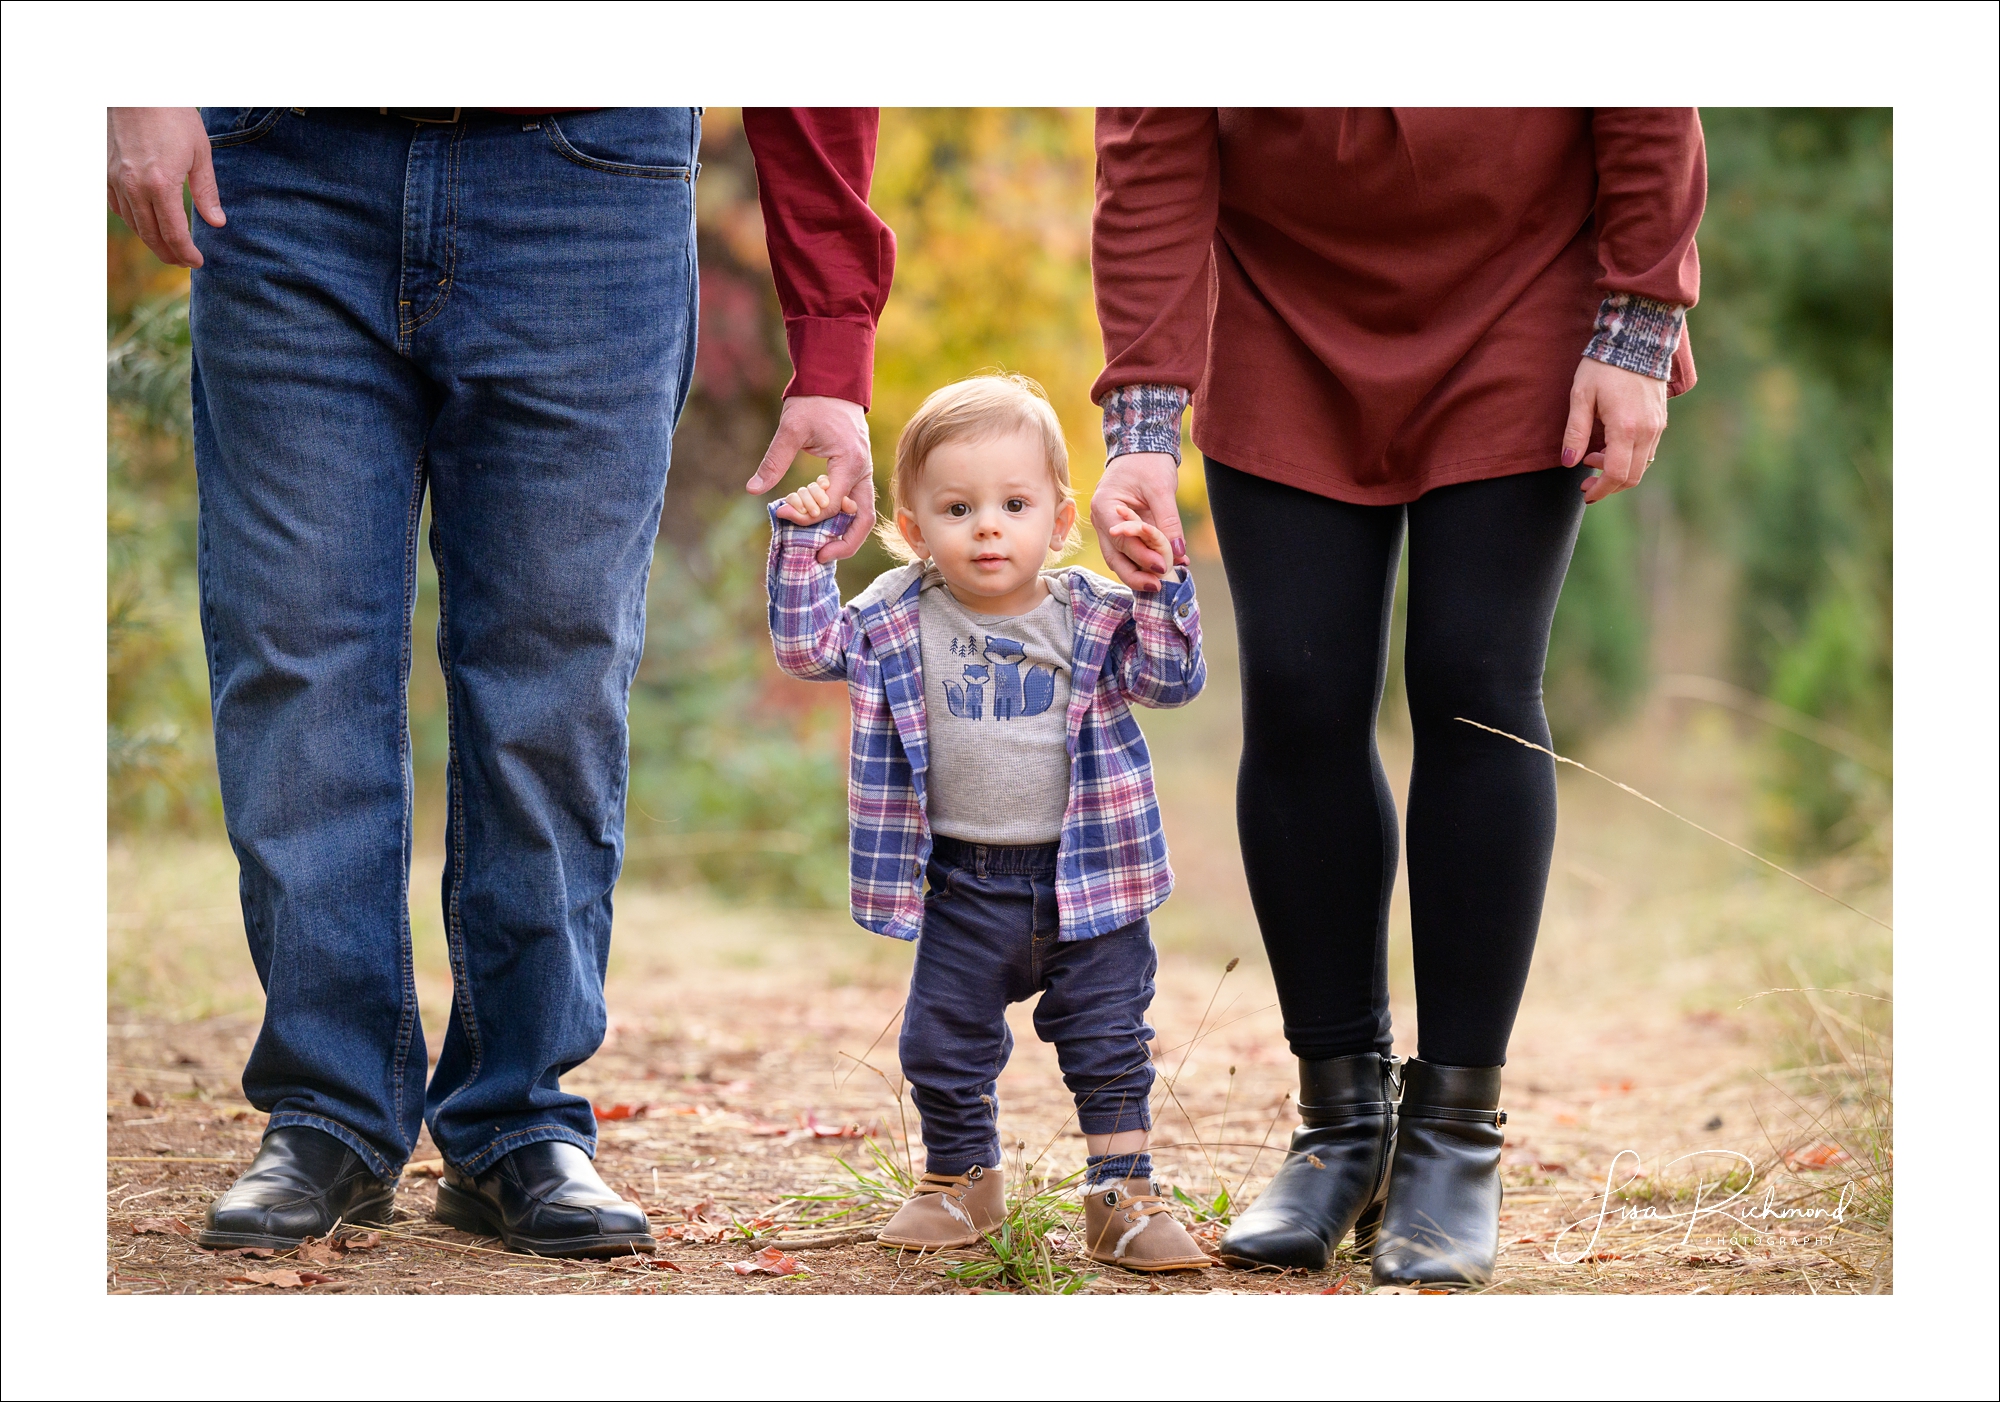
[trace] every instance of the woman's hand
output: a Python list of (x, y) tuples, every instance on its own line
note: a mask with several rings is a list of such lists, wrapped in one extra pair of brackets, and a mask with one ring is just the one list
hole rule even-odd
[[(1581, 359), (1571, 390), (1569, 416), (1562, 447), (1562, 463), (1566, 468), (1581, 462), (1601, 473), (1587, 481), (1583, 490), (1587, 505), (1639, 484), (1654, 455), (1667, 422), (1667, 382), (1587, 358)], [(1604, 425), (1605, 449), (1584, 456), (1595, 424)]]
[[(815, 524), (836, 514), (834, 509), (830, 478), (823, 473), (815, 480), (787, 495), (777, 510), (782, 518), (801, 525)], [(854, 513), (857, 504), (850, 497), (841, 497), (839, 512)]]
[[(1169, 453), (1131, 453), (1110, 460), (1093, 495), (1089, 513), (1107, 563), (1122, 582), (1138, 592), (1155, 592), (1174, 564), (1185, 559), (1185, 547), (1175, 499), (1179, 465)], [(1119, 528), (1126, 520), (1136, 520), (1154, 527), (1150, 539), (1161, 543), (1150, 547), (1147, 534)]]

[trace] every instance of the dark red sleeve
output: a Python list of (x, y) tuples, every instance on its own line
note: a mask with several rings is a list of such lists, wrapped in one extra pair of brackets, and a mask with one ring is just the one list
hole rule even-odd
[[(1597, 285), (1602, 294), (1625, 293), (1684, 308), (1698, 301), (1700, 278), (1696, 233), (1704, 212), (1707, 188), (1704, 134), (1695, 108), (1597, 108), (1591, 117), (1599, 188), (1595, 209), (1602, 274)], [(1675, 353), (1669, 391), (1679, 393), (1693, 382), (1693, 366), (1687, 337), (1683, 334)]]
[(754, 156), (767, 243), (794, 371), (784, 397), (824, 395), (870, 405), (875, 331), (890, 290), (896, 253), (894, 234), (867, 204), (880, 114), (869, 108), (744, 108), (742, 122)]
[(1092, 226), (1092, 277), (1107, 366), (1091, 390), (1096, 403), (1121, 386), (1140, 383), (1176, 385), (1191, 392), (1200, 382), (1207, 352), (1209, 265), (1219, 207), (1220, 160), (1216, 111), (1211, 108), (1098, 108), (1096, 120), (1096, 198)]

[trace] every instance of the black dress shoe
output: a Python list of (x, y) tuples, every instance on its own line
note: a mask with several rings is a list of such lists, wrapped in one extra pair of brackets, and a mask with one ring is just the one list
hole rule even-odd
[(1491, 1280), (1498, 1250), (1498, 1224), (1502, 1193), (1500, 1159), (1506, 1115), (1499, 1107), (1501, 1067), (1454, 1067), (1412, 1059), (1406, 1066), (1390, 1185), (1371, 1270), (1376, 1285), (1484, 1285)]
[(1223, 1261), (1235, 1266), (1323, 1269), (1333, 1251), (1352, 1229), (1360, 1249), (1368, 1250), (1380, 1211), (1394, 1134), (1394, 1063), (1373, 1053), (1325, 1060), (1301, 1060), (1299, 1110), (1304, 1125), (1293, 1135), (1288, 1157), (1264, 1192), (1223, 1236), (1217, 1247)]
[(447, 1163), (437, 1196), (436, 1218), (446, 1225), (478, 1235), (499, 1238), (508, 1248), (553, 1257), (612, 1256), (653, 1252), (656, 1246), (643, 1209), (611, 1192), (581, 1149), (564, 1141), (542, 1141), (514, 1150), (475, 1178)]
[(215, 1250), (254, 1247), (286, 1250), (308, 1237), (325, 1237), (338, 1223), (387, 1223), (393, 1208), (394, 1184), (381, 1181), (352, 1149), (330, 1135), (310, 1127), (293, 1125), (269, 1129), (250, 1167), (211, 1204), (197, 1244)]

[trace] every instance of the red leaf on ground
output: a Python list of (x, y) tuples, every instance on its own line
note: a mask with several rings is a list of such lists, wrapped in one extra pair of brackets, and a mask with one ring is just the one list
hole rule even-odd
[(160, 1234), (190, 1238), (195, 1235), (193, 1229), (184, 1223), (174, 1219), (150, 1218), (135, 1221), (130, 1229), (133, 1235)]
[(762, 1274), (781, 1276), (809, 1273), (796, 1259), (785, 1254), (779, 1247), (766, 1247), (753, 1260), (717, 1263), (741, 1275)]
[(745, 1221), (741, 1221), (736, 1224), (743, 1228), (754, 1231), (767, 1229), (775, 1225), (774, 1219), (768, 1217), (760, 1216)]
[(593, 1109), (598, 1122), (617, 1121), (641, 1117), (645, 1115), (651, 1105), (643, 1103), (636, 1106), (624, 1103), (618, 1103), (608, 1106), (594, 1105)]
[(155, 1108), (161, 1105), (159, 1101), (142, 1089), (137, 1089), (132, 1093), (131, 1104), (143, 1108)]
[(1324, 1295), (1335, 1295), (1340, 1293), (1350, 1279), (1350, 1275), (1343, 1275), (1338, 1281), (1317, 1293)]
[(250, 1288), (267, 1287), (283, 1289), (295, 1289), (332, 1281), (333, 1277), (316, 1272), (278, 1269), (269, 1271), (248, 1271), (242, 1275), (227, 1277), (229, 1283), (242, 1285)]
[(1846, 1150), (1836, 1143), (1821, 1142), (1786, 1156), (1786, 1166), (1795, 1171), (1802, 1169), (1823, 1169), (1851, 1161), (1851, 1157)]
[(373, 1249), (381, 1244), (383, 1238), (381, 1232), (363, 1232), (341, 1237), (335, 1243), (338, 1248), (344, 1252), (363, 1251)]
[(708, 1221), (716, 1209), (715, 1199), (711, 1196), (690, 1204), (683, 1205), (681, 1210), (685, 1219), (690, 1222)]

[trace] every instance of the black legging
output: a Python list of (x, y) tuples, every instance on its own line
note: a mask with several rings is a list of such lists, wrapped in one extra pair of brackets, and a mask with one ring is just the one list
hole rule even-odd
[(1415, 734), (1407, 832), (1420, 1058), (1459, 1067), (1502, 1065), (1530, 965), (1557, 824), (1554, 764), (1548, 757), (1459, 722), (1461, 716), (1549, 745), (1541, 688), (1551, 622), (1584, 508), (1579, 487), (1588, 469), (1553, 469), (1435, 489), (1407, 506), (1355, 506), (1208, 462), (1207, 487), (1237, 617), (1245, 733), (1238, 786), (1238, 821), (1246, 873), (1294, 1055), (1317, 1059), (1390, 1050), (1386, 933), (1398, 849), (1395, 805), (1375, 745), (1375, 720), (1385, 680), (1394, 584), (1407, 519), (1410, 554), (1405, 680)]

